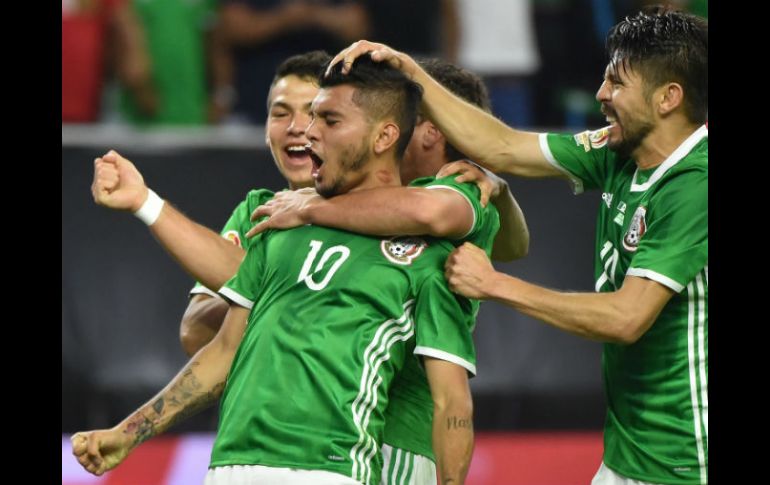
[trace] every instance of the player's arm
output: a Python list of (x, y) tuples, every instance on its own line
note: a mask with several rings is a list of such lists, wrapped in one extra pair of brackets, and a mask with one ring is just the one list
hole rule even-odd
[(510, 261), (521, 258), (527, 255), (529, 247), (529, 230), (523, 212), (511, 192), (506, 180), (466, 160), (461, 160), (444, 165), (438, 173), (437, 178), (458, 174), (455, 181), (459, 183), (471, 182), (477, 185), (480, 191), (480, 203), (485, 207), (490, 200), (498, 210), (500, 222), (500, 227), (495, 238), (492, 251), (492, 259), (499, 261)]
[(355, 43), (335, 56), (330, 65), (343, 62), (343, 72), (348, 72), (355, 58), (370, 52), (373, 60), (387, 62), (404, 73), (422, 86), (424, 91), (422, 105), (428, 118), (435, 124), (451, 144), (469, 157), (494, 172), (504, 172), (523, 177), (567, 177), (564, 173), (550, 163), (542, 153), (538, 134), (513, 129), (479, 108), (459, 98), (429, 76), (414, 59), (385, 45), (362, 40)]
[(483, 250), (469, 243), (466, 243), (451, 254), (446, 263), (446, 278), (452, 290), (469, 298), (497, 301), (560, 329), (579, 336), (600, 341), (628, 344), (636, 342), (651, 326), (675, 292), (670, 288), (650, 279), (626, 275), (620, 290), (604, 293), (571, 293), (555, 291), (531, 284), (510, 275), (495, 271)]
[(467, 372), (465, 368), (447, 361), (425, 356), (423, 359), (434, 405), (432, 441), (439, 477), (439, 483), (443, 485), (459, 485), (463, 484), (468, 471), (473, 449), (473, 407)]
[(267, 229), (284, 229), (305, 224), (311, 224), (337, 228), (359, 233), (379, 236), (396, 235), (428, 235), (455, 239), (462, 238), (472, 229), (474, 221), (473, 208), (464, 196), (453, 190), (439, 187), (432, 189), (417, 187), (383, 187), (366, 190), (356, 191), (326, 199), (319, 196), (311, 189), (279, 193), (270, 201), (256, 209), (252, 216), (252, 220), (265, 216), (269, 218), (257, 224), (246, 235), (250, 237)]
[(189, 356), (193, 355), (214, 338), (221, 326), (229, 308), (229, 304), (224, 299), (217, 297), (213, 297), (207, 294), (199, 293), (192, 296), (182, 318), (180, 326), (180, 341), (185, 352)]
[(137, 446), (148, 439), (163, 432), (175, 423), (195, 413), (216, 401), (222, 393), (233, 358), (242, 338), (249, 312), (246, 308), (233, 305), (226, 316), (222, 329), (210, 343), (197, 353), (163, 390), (112, 429), (76, 433), (71, 437), (73, 453), (84, 468), (95, 475), (100, 475), (118, 465)]
[(492, 258), (497, 261), (511, 261), (522, 258), (527, 255), (529, 247), (529, 230), (522, 210), (513, 196), (507, 183), (502, 179), (498, 179), (503, 183), (505, 188), (500, 191), (498, 196), (494, 197), (492, 201), (498, 211), (500, 219), (500, 228), (493, 243)]
[[(235, 273), (245, 254), (244, 250), (221, 237), (215, 232), (193, 221), (166, 202), (163, 202), (156, 220), (150, 224), (150, 231), (175, 260), (193, 277), (211, 290), (216, 291)], [(145, 207), (149, 197), (153, 197), (136, 167), (128, 160), (112, 150), (104, 156), (95, 160), (94, 180), (92, 186), (92, 194), (97, 204), (113, 209), (130, 211), (136, 213), (140, 208)]]

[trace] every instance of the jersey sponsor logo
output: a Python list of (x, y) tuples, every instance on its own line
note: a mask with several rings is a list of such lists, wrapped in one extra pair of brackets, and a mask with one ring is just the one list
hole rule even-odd
[(229, 230), (222, 235), (222, 237), (230, 241), (234, 244), (240, 248), (242, 248), (240, 237), (238, 232), (234, 230)]
[(416, 237), (396, 237), (381, 241), (381, 248), (382, 252), (388, 260), (394, 263), (402, 265), (410, 265), (415, 259), (421, 255), (424, 250), (428, 245), (423, 239)]
[(601, 129), (593, 131), (586, 131), (573, 135), (577, 146), (583, 146), (585, 152), (588, 152), (592, 149), (598, 149), (603, 147), (607, 144), (609, 136), (609, 126)]
[(618, 205), (617, 208), (621, 213), (625, 213), (626, 208), (627, 206), (625, 202), (621, 201)]
[(646, 220), (645, 222), (646, 208), (643, 206), (639, 206), (634, 213), (632, 220), (622, 242), (624, 248), (628, 251), (633, 252), (637, 250), (638, 245), (646, 230)]
[(622, 226), (624, 222), (624, 215), (621, 211), (621, 213), (618, 213), (614, 219), (614, 222), (619, 225)]

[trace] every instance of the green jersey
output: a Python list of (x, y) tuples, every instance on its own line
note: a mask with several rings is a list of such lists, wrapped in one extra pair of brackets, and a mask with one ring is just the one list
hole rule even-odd
[[(221, 236), (229, 240), (239, 247), (247, 249), (252, 239), (246, 238), (246, 233), (254, 226), (250, 220), (250, 216), (256, 208), (273, 198), (274, 193), (266, 189), (250, 190), (245, 199), (236, 207), (220, 232)], [(190, 294), (205, 294), (215, 297), (219, 297), (219, 295), (204, 286), (197, 281)]]
[[(385, 443), (435, 460), (432, 447), (432, 433), (433, 403), (421, 358), (419, 355), (408, 360), (404, 370), (396, 378), (391, 389), (390, 403), (386, 411)], [(460, 241), (452, 241), (458, 244), (469, 241), (482, 248), (490, 255), (494, 239), (500, 226), (499, 218), (496, 208), (491, 204), (481, 207), (479, 190), (476, 184), (455, 182), (455, 176), (438, 179), (430, 177), (415, 179), (410, 186), (432, 189), (449, 189), (460, 193), (472, 207), (474, 216), (473, 225), (468, 233)], [(450, 340), (457, 337), (452, 334), (439, 334), (434, 342), (427, 342), (415, 353), (439, 358), (454, 345)], [(468, 332), (472, 332), (479, 306), (478, 300), (471, 300), (470, 314), (463, 316), (468, 326)], [(395, 468), (398, 464), (394, 461), (385, 465)], [(475, 368), (470, 371), (475, 375)]]
[(634, 345), (604, 344), (602, 361), (603, 378), (608, 405), (604, 437), (604, 463), (618, 474), (641, 481), (669, 484), (706, 483), (708, 459), (708, 401), (707, 396), (708, 352), (708, 132), (705, 126), (698, 129), (661, 164), (650, 169), (638, 169), (634, 161), (621, 159), (607, 148), (607, 129), (575, 135), (541, 135), (540, 144), (546, 158), (569, 175), (578, 193), (584, 188), (603, 190), (596, 232), (595, 290), (601, 292), (612, 292), (620, 288), (626, 275), (648, 278), (666, 286), (676, 292), (647, 332)]
[(251, 310), (241, 345), (235, 355), (221, 403), (219, 428), (212, 453), (211, 467), (252, 464), (333, 471), (365, 483), (378, 483), (382, 464), (380, 452), (388, 394), (394, 376), (404, 367), (405, 361), (425, 343), (456, 334), (453, 348), (446, 350), (445, 359), (475, 365), (475, 352), (464, 315), (469, 315), (470, 301), (450, 293), (443, 276), (443, 264), (453, 246), (437, 239), (397, 238), (386, 240), (310, 225), (284, 231), (267, 231), (252, 242), (237, 274), (220, 291), (222, 295)]

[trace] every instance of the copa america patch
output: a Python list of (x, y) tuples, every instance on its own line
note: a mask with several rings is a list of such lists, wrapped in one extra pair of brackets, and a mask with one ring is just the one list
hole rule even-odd
[(622, 241), (623, 247), (628, 251), (632, 252), (636, 251), (639, 243), (646, 230), (646, 220), (645, 222), (646, 208), (643, 206), (639, 206), (636, 210), (628, 229)]
[(593, 131), (585, 131), (574, 135), (574, 140), (578, 146), (583, 146), (585, 152), (595, 149), (601, 148), (607, 144), (609, 136), (609, 126), (601, 129)]
[(390, 239), (381, 241), (381, 248), (382, 252), (388, 260), (394, 263), (402, 265), (410, 265), (415, 259), (421, 255), (424, 250), (428, 245), (423, 239), (416, 237), (395, 237)]
[(238, 232), (234, 230), (231, 230), (226, 232), (221, 236), (224, 238), (230, 241), (234, 244), (240, 248), (242, 248), (240, 237)]
[(606, 145), (608, 141), (609, 137), (609, 126), (601, 129), (590, 132), (588, 137), (592, 148), (597, 149), (602, 147)]

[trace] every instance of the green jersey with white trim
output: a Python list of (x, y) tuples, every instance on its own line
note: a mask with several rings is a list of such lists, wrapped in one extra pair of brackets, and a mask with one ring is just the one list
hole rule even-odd
[(443, 264), (453, 246), (445, 241), (428, 238), (395, 238), (385, 240), (317, 226), (304, 226), (285, 231), (267, 231), (252, 242), (237, 274), (220, 291), (222, 295), (251, 310), (243, 339), (235, 356), (222, 397), (219, 428), (212, 453), (211, 466), (255, 464), (339, 472), (365, 483), (378, 483), (382, 462), (379, 450), (382, 440), (385, 410), (392, 380), (415, 349), (440, 334), (458, 334), (456, 353), (445, 356), (475, 365), (474, 348), (463, 317), (472, 303), (450, 292), (443, 277)]
[[(250, 190), (246, 198), (236, 207), (220, 232), (221, 236), (229, 240), (239, 247), (247, 249), (252, 239), (246, 238), (246, 233), (254, 226), (250, 220), (250, 216), (256, 208), (273, 198), (274, 192), (264, 189)], [(190, 291), (190, 295), (199, 294), (205, 294), (215, 297), (219, 297), (219, 295), (205, 287), (200, 282), (196, 282), (194, 286)]]
[[(440, 357), (445, 351), (457, 355), (456, 346), (463, 343), (454, 341), (458, 336), (448, 333), (436, 335), (435, 339), (422, 345), (415, 353), (417, 354), (406, 363), (404, 371), (397, 376), (391, 390), (390, 403), (386, 411), (385, 443), (429, 458), (435, 461), (432, 445), (433, 402), (422, 362), (421, 356)], [(458, 192), (466, 199), (473, 209), (473, 225), (467, 234), (453, 243), (459, 245), (467, 240), (482, 248), (490, 257), (494, 239), (500, 226), (499, 216), (495, 207), (491, 204), (481, 207), (479, 188), (473, 183), (457, 183), (454, 176), (439, 178), (432, 177), (418, 178), (409, 185), (413, 187), (422, 187), (430, 189), (446, 189)], [(468, 313), (462, 316), (467, 325), (469, 334), (473, 331), (479, 307), (479, 300), (471, 300), (471, 306)], [(393, 469), (389, 476), (409, 474), (408, 463), (401, 463), (403, 470), (397, 469), (398, 463), (392, 460), (389, 464)], [(475, 375), (475, 366), (471, 373)]]
[(639, 170), (633, 160), (621, 159), (607, 147), (607, 129), (571, 135), (540, 135), (541, 150), (549, 161), (569, 174), (578, 193), (583, 187), (603, 190), (596, 232), (595, 290), (600, 293), (619, 290), (626, 275), (648, 278), (668, 287), (676, 292), (647, 332), (633, 345), (604, 343), (602, 360), (603, 378), (608, 405), (604, 434), (604, 463), (619, 474), (641, 481), (668, 484), (706, 483), (708, 459), (708, 411), (707, 388), (708, 365), (708, 132), (705, 126), (698, 129), (661, 164), (651, 169)]

